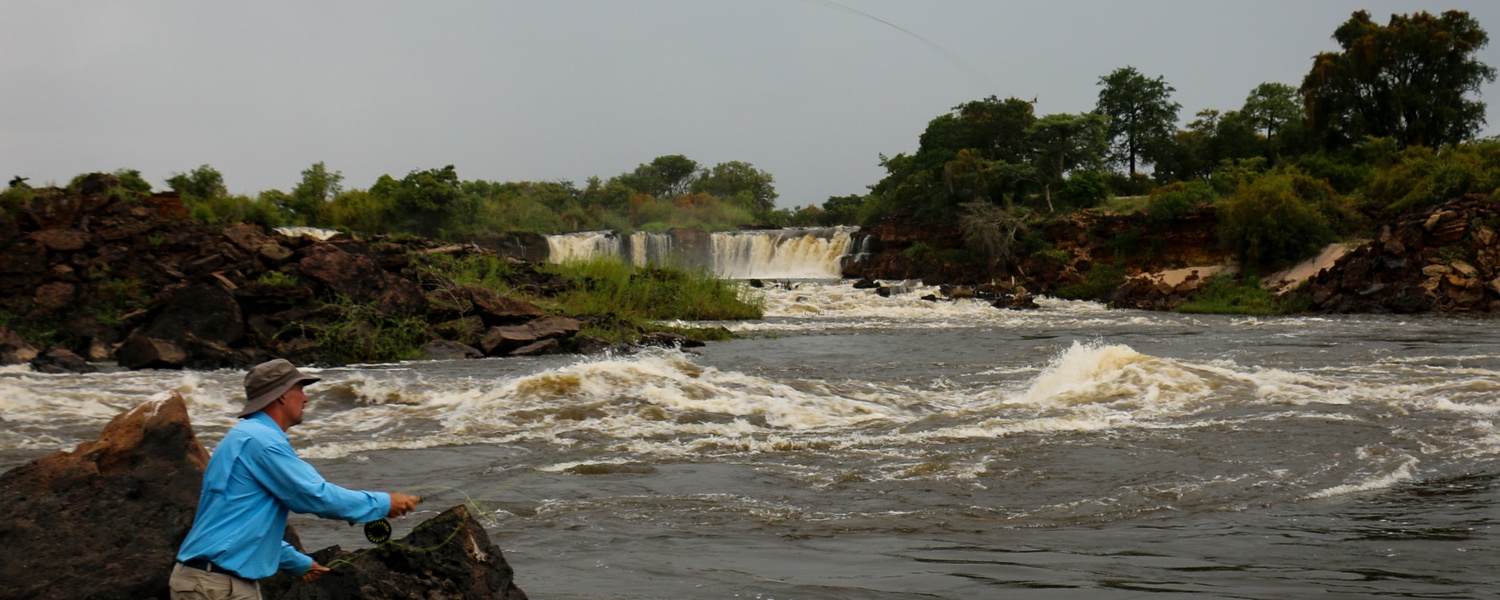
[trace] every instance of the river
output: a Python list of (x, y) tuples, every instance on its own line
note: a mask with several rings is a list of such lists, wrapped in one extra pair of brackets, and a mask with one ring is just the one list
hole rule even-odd
[[(290, 432), (294, 445), (333, 481), (356, 488), (414, 490), (429, 497), (420, 514), (395, 521), (398, 536), (440, 509), (471, 499), (529, 595), (539, 599), (662, 598), (826, 599), (989, 598), (1496, 598), (1500, 558), (1500, 321), (1444, 317), (1338, 316), (1259, 318), (1111, 311), (1096, 304), (1043, 299), (1040, 311), (1003, 312), (976, 301), (927, 303), (921, 290), (884, 298), (844, 283), (803, 282), (765, 288), (767, 318), (724, 325), (749, 337), (682, 352), (408, 363), (321, 369), (306, 423)], [(200, 437), (210, 448), (232, 424), (243, 372), (128, 372), (45, 376), (14, 367), (0, 373), (0, 469), (91, 439), (110, 417), (164, 388), (186, 396)], [(294, 516), (308, 547), (365, 545), (356, 528)]]

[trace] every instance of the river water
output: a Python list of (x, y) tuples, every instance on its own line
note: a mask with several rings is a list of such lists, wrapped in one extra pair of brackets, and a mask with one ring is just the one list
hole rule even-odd
[[(440, 509), (471, 500), (532, 598), (902, 599), (907, 598), (1495, 598), (1500, 580), (1500, 321), (1433, 317), (1351, 316), (1248, 318), (1110, 311), (1095, 304), (1042, 299), (1041, 310), (1010, 313), (973, 301), (933, 303), (919, 299), (925, 290), (883, 298), (845, 284), (806, 282), (766, 288), (767, 319), (724, 325), (750, 337), (683, 352), (657, 351), (618, 357), (554, 357), (411, 363), (321, 369), (306, 423), (291, 432), (294, 445), (333, 481), (355, 488), (411, 490), (429, 497), (420, 514), (395, 521), (398, 536)], [(231, 424), (243, 372), (146, 372), (53, 376), (13, 368), (0, 373), (0, 469), (91, 439), (111, 416), (166, 388), (186, 396), (200, 437), (210, 448)], [(294, 516), (308, 547), (365, 545), (356, 528)]]

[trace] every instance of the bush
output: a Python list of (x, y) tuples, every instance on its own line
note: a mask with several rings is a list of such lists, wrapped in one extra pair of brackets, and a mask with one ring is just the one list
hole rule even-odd
[(1055, 295), (1059, 298), (1074, 300), (1090, 300), (1103, 301), (1108, 299), (1125, 281), (1125, 274), (1123, 269), (1115, 265), (1095, 263), (1084, 275), (1082, 281), (1076, 284), (1064, 286), (1056, 290)]
[(1222, 201), (1219, 216), (1218, 235), (1225, 249), (1237, 253), (1243, 266), (1250, 269), (1293, 262), (1308, 256), (1336, 238), (1336, 230), (1347, 212), (1342, 199), (1325, 183), (1292, 170), (1264, 175), (1243, 186), (1233, 195)]
[(1257, 279), (1252, 274), (1240, 279), (1226, 272), (1210, 276), (1205, 282), (1206, 286), (1191, 299), (1176, 308), (1176, 312), (1208, 314), (1282, 315), (1304, 312), (1310, 309), (1310, 300), (1304, 295), (1278, 296), (1260, 287)]
[(1068, 177), (1058, 192), (1058, 197), (1066, 204), (1076, 207), (1090, 207), (1098, 205), (1113, 195), (1105, 174), (1093, 171), (1079, 171)]
[(407, 360), (418, 358), (422, 347), (428, 339), (426, 319), (416, 316), (391, 316), (380, 312), (368, 304), (356, 302), (340, 295), (323, 304), (318, 313), (333, 317), (328, 323), (321, 325), (304, 325), (312, 334), (320, 350), (328, 353), (347, 363)]
[(562, 313), (584, 315), (615, 315), (617, 319), (640, 326), (649, 320), (726, 320), (759, 319), (763, 314), (764, 299), (747, 294), (739, 283), (718, 278), (704, 271), (691, 271), (653, 267), (637, 269), (611, 257), (593, 260), (546, 266), (547, 270), (559, 274), (570, 282), (569, 290), (552, 301)]
[(1150, 194), (1146, 212), (1149, 220), (1158, 224), (1179, 219), (1203, 204), (1211, 203), (1217, 196), (1212, 186), (1202, 181), (1193, 181), (1189, 182), (1178, 182), (1158, 188)]
[(1021, 237), (1025, 235), (1027, 229), (1024, 219), (1029, 211), (1022, 208), (1004, 207), (987, 202), (976, 201), (962, 204), (959, 224), (965, 232), (965, 240), (969, 247), (986, 258), (1009, 261), (1013, 259), (1020, 244)]
[(1423, 147), (1409, 147), (1400, 153), (1391, 167), (1376, 171), (1365, 193), (1374, 208), (1398, 212), (1426, 208), (1468, 193), (1489, 193), (1500, 186), (1500, 142), (1486, 141), (1477, 143), (1443, 147), (1436, 151)]

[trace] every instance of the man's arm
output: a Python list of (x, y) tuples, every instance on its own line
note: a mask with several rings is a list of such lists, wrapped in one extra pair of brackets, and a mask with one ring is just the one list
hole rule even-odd
[(254, 475), (269, 492), (294, 512), (358, 523), (371, 522), (393, 513), (392, 494), (349, 490), (327, 482), (312, 466), (296, 456), (289, 445), (278, 444), (265, 447), (259, 452), (253, 453)]

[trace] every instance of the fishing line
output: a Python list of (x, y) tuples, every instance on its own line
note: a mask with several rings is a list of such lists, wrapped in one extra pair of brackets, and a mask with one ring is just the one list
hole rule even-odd
[[(384, 546), (389, 546), (410, 552), (426, 553), (435, 552), (454, 540), (463, 528), (463, 519), (458, 519), (452, 532), (438, 544), (425, 548), (403, 544), (392, 539), (393, 528), (388, 519), (383, 518), (364, 524), (364, 533), (367, 540), (371, 542), (372, 546), (348, 557), (333, 561), (325, 567), (330, 569), (349, 564), (368, 553)], [(433, 490), (453, 491), (463, 496), (465, 501), (462, 505), (468, 508), (471, 518), (480, 519), (483, 512), (475, 500), (462, 490), (450, 486), (428, 485), (407, 488), (396, 491), (403, 493)], [(418, 525), (409, 532), (407, 537), (431, 523), (431, 520)]]
[(982, 90), (992, 88), (987, 79), (980, 71), (963, 59), (960, 55), (933, 41), (913, 31), (882, 18), (850, 6), (831, 0), (800, 0), (808, 3), (815, 4), (871, 20), (887, 26), (915, 39), (931, 49), (937, 52), (962, 71)]

